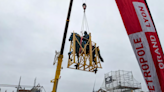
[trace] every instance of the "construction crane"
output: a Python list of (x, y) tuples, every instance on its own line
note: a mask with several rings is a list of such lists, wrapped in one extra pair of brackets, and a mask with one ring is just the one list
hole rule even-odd
[(63, 57), (63, 55), (65, 43), (67, 32), (68, 27), (69, 23), (70, 16), (73, 2), (73, 0), (70, 0), (69, 9), (68, 8), (68, 13), (65, 26), (64, 33), (63, 37), (62, 44), (60, 52), (60, 55), (58, 57), (57, 67), (56, 70), (55, 79), (51, 80), (52, 83), (54, 83), (52, 92), (57, 92), (57, 87), (60, 75), (61, 68)]
[[(73, 40), (70, 42), (75, 44), (72, 47), (70, 44), (70, 53), (71, 51), (72, 53), (71, 48), (74, 50), (72, 54), (69, 54), (73, 56), (74, 56), (74, 57), (68, 59), (68, 64), (67, 68), (74, 69), (75, 69), (91, 72), (95, 72), (95, 75), (98, 70), (98, 68), (102, 68), (101, 66), (100, 59), (96, 59), (101, 57), (99, 52), (99, 47), (98, 47), (95, 45), (97, 44), (92, 41), (91, 40), (91, 33), (88, 34), (89, 38), (87, 42), (84, 47), (85, 48), (81, 48), (81, 53), (79, 52), (80, 56), (79, 54), (78, 59), (79, 61), (79, 55), (81, 59), (82, 57), (83, 59), (83, 61), (79, 62), (78, 60), (78, 63), (76, 62), (75, 57), (75, 52), (76, 48), (75, 43), (79, 43), (77, 42), (81, 43), (80, 41), (76, 40), (76, 42), (75, 41), (77, 34), (76, 37), (74, 32), (73, 35)], [(70, 0), (69, 9), (68, 8), (68, 13), (65, 26), (63, 37), (62, 44), (61, 48), (60, 53), (56, 52), (55, 59), (55, 61), (54, 59), (55, 62), (57, 57), (58, 59), (57, 66), (56, 70), (55, 79), (51, 80), (52, 83), (54, 83), (52, 92), (57, 92), (57, 90), (58, 82), (60, 78), (60, 74), (62, 66), (63, 55), (65, 43), (66, 38), (67, 34), (67, 32), (69, 24), (69, 20), (71, 13), (72, 6), (73, 2), (73, 0)], [(86, 21), (85, 11), (86, 7), (86, 5), (84, 2), (82, 6), (84, 10), (84, 20)], [(86, 49), (87, 51), (86, 47), (89, 46), (88, 49), (89, 47), (89, 53), (90, 54), (86, 53)], [(75, 63), (76, 68), (72, 68), (71, 66), (74, 66)], [(83, 44), (79, 44), (80, 47)], [(101, 58), (102, 63), (103, 61), (103, 59)], [(90, 62), (86, 63), (88, 59), (88, 61)], [(53, 66), (56, 63), (54, 62)], [(84, 27), (84, 23), (83, 21), (83, 25)], [(94, 45), (91, 44), (94, 43)], [(82, 38), (83, 40), (83, 37)], [(77, 56), (77, 53), (76, 54)], [(72, 61), (74, 62), (71, 62)]]
[[(56, 70), (55, 79), (54, 79), (50, 81), (54, 83), (52, 92), (57, 92), (57, 87), (60, 76), (61, 67), (63, 58), (63, 55), (65, 43), (67, 32), (69, 23), (69, 19), (71, 14), (72, 4), (73, 4), (73, 0), (70, 0), (69, 9), (68, 8), (68, 13), (66, 21), (64, 33), (63, 37), (62, 44), (59, 56), (58, 57), (57, 67)], [(144, 0), (146, 4), (147, 6), (146, 0)], [(92, 59), (89, 61), (92, 62)], [(97, 67), (96, 70), (94, 71), (97, 71)], [(78, 66), (80, 65), (75, 65)], [(149, 11), (149, 8), (148, 9)], [(154, 22), (153, 23), (154, 25)], [(155, 28), (155, 25), (154, 26)], [(92, 54), (91, 55), (92, 57)], [(69, 64), (68, 65), (69, 67)], [(84, 69), (85, 71), (85, 68)]]

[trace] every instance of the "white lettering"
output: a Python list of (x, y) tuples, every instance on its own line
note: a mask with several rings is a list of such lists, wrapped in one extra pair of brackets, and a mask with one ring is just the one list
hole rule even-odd
[(141, 12), (142, 18), (143, 16), (144, 23), (147, 23), (145, 24), (146, 26), (147, 27), (151, 27), (149, 21), (147, 17), (147, 13), (146, 15), (145, 11), (142, 6), (137, 6), (141, 9), (139, 9)]
[(156, 54), (157, 59), (159, 68), (162, 69), (164, 69), (164, 65), (162, 57), (160, 52), (159, 49), (157, 42), (157, 41), (154, 35), (150, 35), (150, 39), (152, 44), (152, 46), (154, 49), (154, 51)]

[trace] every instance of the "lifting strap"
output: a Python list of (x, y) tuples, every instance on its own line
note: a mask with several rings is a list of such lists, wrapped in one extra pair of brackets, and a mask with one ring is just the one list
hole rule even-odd
[(85, 30), (86, 31), (89, 33), (89, 28), (86, 16), (85, 12), (87, 7), (86, 3), (83, 3), (82, 6), (84, 10), (84, 13), (82, 23), (81, 30), (82, 36)]

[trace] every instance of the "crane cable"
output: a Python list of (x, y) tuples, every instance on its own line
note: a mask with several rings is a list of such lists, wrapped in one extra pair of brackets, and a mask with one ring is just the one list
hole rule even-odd
[[(84, 4), (83, 2), (82, 6), (84, 10), (83, 18), (82, 22), (81, 31), (81, 36), (82, 36), (80, 40), (80, 44), (82, 44), (83, 37), (85, 30), (88, 34), (89, 32), (89, 28), (86, 16), (85, 12), (86, 8), (87, 7), (85, 1), (87, 0), (83, 0)], [(81, 48), (80, 46), (79, 53), (81, 52)]]
[(82, 0), (82, 3), (86, 3), (86, 0)]
[[(85, 12), (86, 8), (87, 7), (85, 2), (82, 4), (82, 6), (84, 10), (83, 19), (82, 21), (81, 32), (83, 36), (84, 31), (87, 31), (89, 34), (89, 28), (86, 16)], [(87, 0), (82, 0), (85, 1), (86, 1)]]

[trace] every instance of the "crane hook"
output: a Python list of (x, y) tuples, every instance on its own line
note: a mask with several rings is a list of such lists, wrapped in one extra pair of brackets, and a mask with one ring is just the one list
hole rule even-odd
[(82, 6), (84, 10), (85, 13), (86, 6), (87, 7), (85, 3), (84, 2)]

